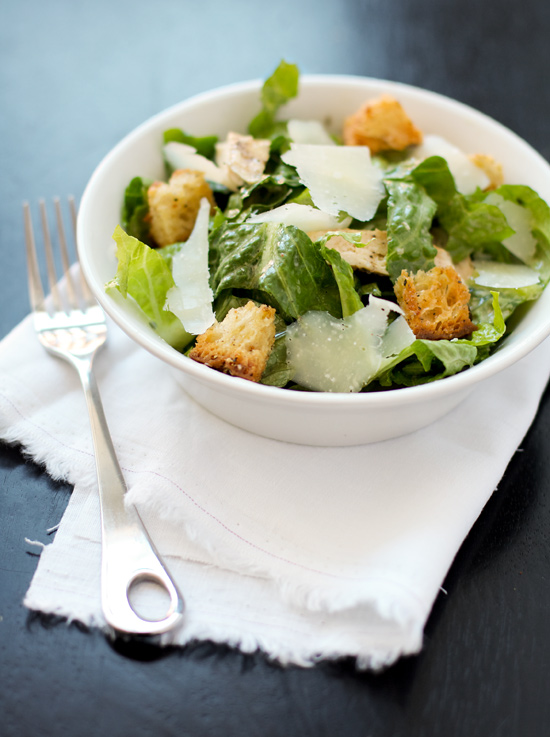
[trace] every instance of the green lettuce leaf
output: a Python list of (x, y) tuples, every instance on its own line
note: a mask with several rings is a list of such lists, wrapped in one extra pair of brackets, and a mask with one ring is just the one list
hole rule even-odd
[(467, 344), (479, 347), (496, 343), (504, 334), (506, 330), (506, 326), (505, 319), (501, 305), (501, 294), (495, 290), (491, 290), (490, 294), (492, 302), (492, 311), (490, 316), (490, 320), (479, 321), (478, 327), (469, 338), (456, 340), (455, 343)]
[(163, 250), (153, 249), (124, 231), (119, 225), (114, 232), (113, 237), (117, 245), (118, 266), (116, 275), (106, 286), (107, 293), (117, 292), (124, 300), (131, 299), (151, 326), (165, 341), (178, 350), (181, 350), (194, 338), (185, 331), (181, 322), (172, 312), (164, 309), (167, 291), (175, 285), (170, 268), (170, 254), (163, 255)]
[[(540, 283), (517, 289), (499, 289), (499, 303), (504, 318), (508, 319), (520, 304), (538, 299), (550, 279), (550, 209), (546, 202), (530, 187), (523, 185), (503, 185), (494, 191), (500, 196), (528, 209), (531, 216), (532, 232), (537, 242), (535, 256), (529, 265), (539, 274)], [(478, 323), (490, 321), (493, 315), (492, 291), (473, 282), (470, 286), (471, 297), (470, 306), (473, 320)], [(478, 250), (489, 255), (493, 260), (515, 262), (515, 258), (503, 245), (485, 244)]]
[[(499, 302), (503, 316), (507, 320), (520, 304), (538, 299), (544, 288), (543, 282), (537, 284), (517, 289), (504, 288), (497, 290), (499, 295)], [(470, 284), (470, 309), (472, 316), (472, 320), (476, 323), (490, 322), (494, 316), (492, 297), (492, 291), (488, 288), (474, 284)]]
[(339, 289), (332, 269), (325, 261), (319, 249), (303, 231), (292, 226), (286, 227), (276, 223), (255, 224), (227, 223), (212, 233), (210, 248), (210, 263), (211, 285), (216, 297), (224, 290), (246, 290), (248, 295), (273, 306), (289, 322), (310, 310), (325, 310), (336, 317), (341, 317), (341, 306)]
[(457, 373), (472, 366), (487, 357), (491, 348), (503, 337), (506, 328), (499, 302), (499, 292), (491, 292), (493, 323), (482, 323), (469, 338), (450, 340), (428, 340), (418, 339), (396, 356), (390, 364), (385, 366), (380, 375), (376, 377), (379, 385), (384, 388), (403, 386), (413, 386), (438, 380)]
[[(243, 187), (230, 197), (225, 211), (226, 216), (233, 220), (237, 218), (241, 221), (245, 220), (251, 213), (263, 212), (284, 204), (295, 191), (302, 186), (296, 178), (287, 178), (282, 175), (269, 175), (257, 182)], [(292, 169), (293, 174), (297, 173)]]
[(218, 140), (218, 136), (208, 136), (196, 137), (189, 134), (178, 128), (174, 128), (164, 131), (163, 136), (164, 144), (171, 142), (177, 142), (192, 146), (196, 149), (197, 153), (211, 160), (214, 160), (215, 154), (215, 147)]
[[(293, 196), (288, 200), (288, 204), (292, 203), (311, 206), (312, 207), (316, 207), (311, 197), (310, 190), (304, 187), (302, 190), (293, 193)], [(295, 173), (297, 173), (295, 169)]]
[(436, 250), (433, 245), (430, 230), (436, 210), (436, 204), (423, 187), (414, 182), (402, 180), (385, 180), (386, 188), (388, 192), (387, 211), (387, 225), (388, 247), (386, 266), (391, 279), (395, 282), (403, 269), (413, 273), (419, 270), (427, 271), (433, 267)]
[(422, 187), (425, 192), (437, 205), (435, 216), (448, 237), (445, 247), (456, 264), (474, 251), (483, 250), (498, 260), (509, 260), (513, 258), (499, 242), (514, 233), (508, 225), (505, 216), (496, 206), (483, 202), (488, 193), (479, 190), (471, 195), (463, 195), (458, 192), (452, 175), (444, 158), (436, 155), (423, 160), (419, 165), (413, 166), (411, 161), (406, 161), (390, 170), (385, 175), (389, 181), (413, 182)]
[(426, 159), (411, 170), (410, 176), (414, 181), (423, 186), (429, 197), (436, 203), (439, 208), (448, 204), (457, 193), (454, 179), (444, 158), (437, 156), (433, 156)]
[[(342, 317), (346, 317), (365, 307), (355, 287), (355, 283), (353, 270), (349, 263), (345, 261), (337, 250), (330, 248), (329, 241), (335, 235), (329, 233), (317, 242), (320, 248), (321, 253), (326, 262), (332, 267), (335, 279), (338, 286), (341, 301)], [(356, 243), (360, 240), (360, 236), (349, 236), (346, 234), (341, 234), (346, 240)]]
[(152, 180), (140, 177), (134, 177), (125, 189), (121, 215), (122, 228), (129, 234), (147, 244), (151, 244), (150, 228), (147, 219), (149, 212), (149, 207), (147, 193), (148, 188), (152, 184)]
[(485, 250), (501, 260), (506, 257), (496, 245), (514, 233), (508, 224), (504, 215), (497, 206), (485, 203), (481, 198), (485, 194), (462, 195), (457, 193), (447, 205), (441, 208), (438, 217), (440, 224), (448, 234), (446, 248), (456, 264), (475, 251)]
[(288, 365), (285, 333), (277, 335), (265, 369), (261, 378), (260, 383), (271, 386), (284, 387), (292, 380), (292, 371)]
[(273, 138), (285, 132), (286, 126), (282, 129), (276, 124), (275, 117), (280, 107), (298, 94), (299, 71), (297, 66), (282, 60), (277, 68), (269, 78), (264, 82), (261, 93), (262, 111), (249, 123), (249, 133), (256, 138)]
[(475, 346), (463, 345), (444, 340), (432, 341), (417, 339), (393, 359), (376, 378), (380, 386), (385, 388), (413, 386), (437, 380), (453, 374), (473, 365), (477, 357), (477, 350)]

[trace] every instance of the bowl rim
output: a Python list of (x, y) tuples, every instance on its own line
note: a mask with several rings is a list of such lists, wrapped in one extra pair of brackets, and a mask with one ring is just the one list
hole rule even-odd
[[(479, 382), (507, 368), (528, 354), (550, 335), (550, 321), (533, 326), (529, 333), (518, 343), (507, 345), (505, 350), (498, 351), (479, 363), (457, 374), (421, 385), (370, 392), (327, 392), (295, 391), (257, 383), (224, 374), (192, 360), (165, 343), (158, 342), (154, 337), (126, 322), (124, 308), (107, 295), (103, 287), (96, 284), (84, 244), (86, 240), (86, 227), (89, 219), (88, 202), (97, 182), (109, 168), (113, 159), (151, 129), (155, 129), (162, 120), (184, 112), (189, 108), (211, 101), (259, 90), (264, 82), (260, 78), (225, 85), (195, 94), (154, 114), (127, 133), (103, 158), (93, 172), (82, 195), (77, 221), (77, 248), (82, 269), (96, 299), (119, 327), (143, 348), (173, 367), (182, 371), (201, 383), (210, 385), (225, 393), (237, 393), (253, 397), (258, 401), (308, 407), (332, 407), (381, 408), (398, 404), (408, 405), (421, 402), (425, 399), (441, 397), (471, 388)], [(550, 178), (550, 165), (532, 146), (506, 126), (467, 104), (440, 93), (405, 83), (359, 75), (341, 74), (302, 74), (300, 78), (300, 86), (316, 87), (335, 84), (361, 87), (366, 83), (388, 92), (398, 92), (402, 90), (419, 98), (460, 110), (463, 115), (497, 128), (546, 167)]]

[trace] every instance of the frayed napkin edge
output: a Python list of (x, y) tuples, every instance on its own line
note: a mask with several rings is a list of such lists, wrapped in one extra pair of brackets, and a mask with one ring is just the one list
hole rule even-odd
[[(247, 635), (234, 631), (228, 631), (227, 625), (219, 629), (214, 628), (210, 622), (206, 627), (200, 626), (186, 627), (184, 632), (180, 632), (176, 642), (169, 636), (163, 636), (160, 642), (161, 646), (183, 648), (210, 642), (217, 645), (224, 645), (247, 655), (261, 654), (270, 662), (277, 664), (283, 668), (293, 667), (312, 668), (322, 662), (336, 662), (352, 658), (358, 671), (381, 671), (388, 668), (401, 658), (418, 654), (423, 648), (423, 627), (417, 627), (408, 634), (407, 641), (391, 646), (378, 645), (374, 647), (370, 644), (364, 649), (356, 645), (346, 646), (346, 636), (330, 637), (327, 642), (318, 643), (318, 652), (313, 653), (306, 646), (299, 649), (281, 646), (280, 639), (262, 635)], [(67, 609), (61, 606), (45, 608), (43, 603), (34, 602), (32, 596), (27, 595), (22, 604), (29, 610), (41, 614), (61, 617), (67, 627), (77, 622), (87, 628), (99, 630), (105, 637), (112, 637), (112, 633), (103, 619), (93, 614), (86, 618), (73, 614)]]

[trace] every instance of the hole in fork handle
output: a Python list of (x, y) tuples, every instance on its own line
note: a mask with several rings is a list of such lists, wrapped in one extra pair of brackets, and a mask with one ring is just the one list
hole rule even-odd
[(176, 586), (160, 561), (151, 568), (146, 564), (132, 570), (119, 569), (114, 576), (107, 573), (108, 561), (102, 560), (102, 573), (101, 580), (103, 612), (107, 623), (116, 637), (155, 637), (175, 629), (181, 624), (184, 610), (184, 601)]
[(172, 599), (168, 590), (151, 572), (145, 571), (137, 573), (129, 583), (127, 589), (127, 597), (130, 606), (136, 614), (146, 621), (153, 623), (162, 621), (176, 610), (177, 602)]

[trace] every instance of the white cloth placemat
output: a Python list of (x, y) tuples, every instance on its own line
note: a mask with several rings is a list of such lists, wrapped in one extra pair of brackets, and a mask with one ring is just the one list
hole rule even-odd
[[(249, 652), (259, 648), (284, 663), (309, 664), (321, 659), (355, 655), (359, 667), (380, 667), (421, 649), (423, 627), (455, 554), (494, 489), (532, 421), (550, 372), (550, 340), (518, 364), (477, 388), (464, 403), (436, 424), (401, 439), (350, 448), (319, 448), (294, 445), (258, 437), (223, 422), (198, 406), (176, 385), (167, 367), (131, 342), (116, 326), (110, 326), (108, 346), (96, 358), (96, 371), (111, 432), (130, 493), (156, 545), (179, 583), (187, 604), (184, 624), (172, 639), (178, 645), (198, 638), (228, 643)], [(104, 628), (99, 596), (100, 532), (93, 451), (82, 391), (73, 368), (48, 355), (37, 341), (28, 318), (0, 343), (0, 438), (23, 445), (30, 456), (45, 465), (49, 474), (75, 486), (70, 502), (53, 543), (46, 545), (24, 603), (28, 607)], [(28, 530), (28, 537), (50, 542), (44, 530)]]

